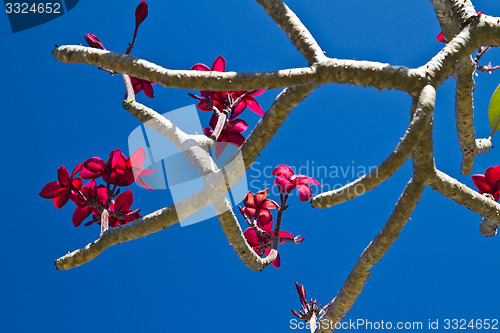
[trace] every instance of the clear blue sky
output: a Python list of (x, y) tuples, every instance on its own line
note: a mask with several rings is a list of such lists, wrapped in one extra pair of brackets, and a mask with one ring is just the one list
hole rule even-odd
[[(410, 162), (379, 188), (353, 201), (318, 211), (294, 197), (284, 219), (284, 229), (307, 238), (302, 244), (280, 246), (281, 269), (270, 267), (258, 273), (245, 267), (229, 245), (216, 219), (183, 228), (177, 225), (145, 238), (112, 247), (90, 263), (68, 271), (56, 271), (53, 260), (94, 240), (100, 234), (97, 226), (74, 228), (71, 222), (72, 206), (56, 210), (50, 201), (37, 196), (44, 184), (55, 179), (60, 164), (70, 168), (92, 156), (106, 157), (116, 147), (127, 151), (128, 134), (140, 123), (121, 107), (124, 88), (120, 77), (112, 77), (90, 66), (58, 63), (50, 54), (55, 44), (85, 44), (84, 34), (95, 33), (109, 50), (123, 52), (131, 38), (136, 1), (90, 1), (83, 1), (62, 17), (33, 29), (12, 34), (6, 14), (0, 14), (3, 107), (1, 139), (3, 143), (2, 184), (3, 236), (0, 245), (3, 261), (0, 277), (0, 331), (7, 332), (225, 332), (288, 331), (292, 308), (300, 308), (293, 282), (304, 283), (309, 296), (324, 304), (334, 297), (361, 253), (385, 223), (412, 172)], [(365, 318), (374, 321), (423, 321), (448, 318), (483, 319), (498, 318), (499, 238), (487, 239), (478, 233), (480, 217), (427, 188), (407, 227), (382, 261), (372, 271), (372, 275), (347, 319)], [(285, 163), (293, 166), (366, 167), (378, 165), (392, 151), (408, 127), (411, 99), (405, 93), (327, 84), (316, 91), (295, 110), (246, 176), (255, 178), (259, 170)], [(219, 54), (226, 58), (228, 70), (248, 72), (307, 66), (307, 62), (255, 1), (149, 1), (149, 18), (142, 24), (133, 54), (172, 69), (188, 69), (198, 61), (210, 65)], [(412, 67), (421, 66), (444, 46), (435, 39), (440, 30), (430, 1), (311, 0), (286, 2), (305, 23), (329, 57), (387, 62)], [(461, 156), (454, 124), (454, 81), (450, 78), (438, 91), (434, 125), (436, 161), (438, 168), (472, 187), (472, 179), (460, 175)], [(490, 130), (487, 118), (489, 98), (500, 81), (500, 73), (476, 77), (476, 136), (487, 137)], [(138, 100), (162, 113), (194, 103), (184, 90), (156, 87), (153, 101), (141, 93)], [(173, 203), (168, 190), (146, 191), (133, 184), (135, 204), (145, 214)], [(477, 157), (473, 173), (483, 173), (487, 167), (500, 164), (498, 147), (486, 155)], [(500, 17), (496, 1), (475, 0), (476, 9)], [(354, 180), (352, 175), (325, 178), (321, 181), (332, 186)], [(270, 106), (278, 90), (257, 97), (264, 109)], [(500, 63), (498, 50), (491, 50), (483, 60)], [(245, 117), (252, 128), (259, 117), (246, 110)], [(208, 115), (204, 112), (200, 118), (208, 124)]]

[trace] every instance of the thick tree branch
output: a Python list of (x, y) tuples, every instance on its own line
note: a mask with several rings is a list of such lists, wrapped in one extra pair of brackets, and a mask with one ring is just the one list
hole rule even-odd
[(300, 20), (290, 8), (280, 0), (257, 0), (257, 1), (286, 34), (292, 42), (307, 60), (310, 65), (326, 60), (326, 57), (314, 38)]
[(500, 225), (500, 204), (477, 192), (471, 189), (457, 180), (438, 170), (437, 170), (436, 175), (431, 184), (430, 183), (431, 188), (460, 205), (465, 207), (483, 217)]
[(312, 198), (311, 203), (314, 208), (326, 208), (347, 201), (375, 188), (388, 178), (392, 176), (404, 163), (408, 158), (416, 146), (425, 130), (427, 129), (429, 122), (432, 118), (435, 98), (435, 89), (431, 86), (427, 86), (423, 91), (419, 99), (415, 98), (412, 107), (412, 120), (409, 127), (401, 141), (396, 148), (385, 161), (380, 164), (377, 168), (339, 189), (326, 192), (319, 194)]
[(426, 185), (435, 174), (435, 167), (433, 151), (433, 137), (432, 139), (433, 130), (432, 126), (433, 120), (433, 112), (435, 104), (436, 91), (434, 87), (428, 84), (423, 90), (418, 100), (415, 98), (413, 104), (418, 103), (416, 108), (417, 112), (422, 109), (425, 109), (430, 115), (427, 122), (424, 126), (423, 133), (412, 155), (414, 172), (414, 179), (422, 180)]
[(458, 68), (457, 84), (455, 102), (455, 112), (457, 132), (459, 143), (463, 156), (461, 167), (461, 171), (463, 175), (467, 175), (471, 173), (473, 168), (474, 158), (477, 154), (474, 124), (474, 115), (473, 96), (472, 94), (474, 87), (473, 73), (475, 72), (475, 65), (470, 57)]
[[(361, 293), (366, 283), (372, 267), (382, 259), (399, 235), (403, 229), (424, 190), (425, 184), (412, 179), (410, 180), (398, 201), (395, 208), (384, 227), (363, 252), (332, 304), (321, 319), (326, 320), (331, 328), (335, 327), (335, 323), (340, 322), (351, 308)], [(330, 332), (334, 329), (326, 329), (321, 325), (315, 332), (322, 333)]]
[(125, 100), (122, 104), (123, 108), (130, 112), (133, 116), (146, 125), (150, 127), (165, 137), (170, 141), (182, 152), (195, 146), (199, 146), (205, 150), (211, 150), (215, 144), (214, 141), (205, 135), (187, 134), (178, 128), (162, 115), (138, 102), (131, 100)]
[(381, 89), (392, 89), (406, 91), (410, 93), (417, 93), (424, 87), (424, 71), (375, 62), (335, 59), (331, 59), (310, 67), (289, 69), (268, 72), (246, 73), (179, 70), (170, 70), (141, 59), (128, 55), (82, 46), (60, 46), (53, 50), (53, 55), (59, 61), (67, 63), (77, 63), (94, 65), (110, 69), (118, 73), (122, 73), (161, 84), (166, 87), (199, 90), (250, 90), (282, 88), (310, 83), (322, 84), (327, 83), (336, 83), (375, 87)]

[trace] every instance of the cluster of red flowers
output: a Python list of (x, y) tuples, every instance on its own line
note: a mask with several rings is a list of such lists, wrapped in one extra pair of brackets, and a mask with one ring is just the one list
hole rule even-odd
[[(52, 199), (56, 208), (61, 208), (70, 200), (77, 205), (72, 220), (75, 227), (79, 226), (84, 220), (92, 214), (92, 220), (84, 224), (88, 226), (94, 223), (101, 224), (103, 215), (109, 216), (108, 225), (113, 227), (133, 221), (141, 217), (139, 213), (140, 209), (130, 210), (133, 202), (132, 192), (128, 190), (120, 194), (120, 187), (129, 186), (136, 180), (145, 187), (151, 190), (140, 176), (150, 174), (155, 171), (139, 167), (144, 163), (145, 153), (143, 148), (139, 148), (128, 158), (118, 149), (111, 152), (107, 162), (98, 157), (93, 157), (77, 165), (70, 175), (64, 166), (58, 167), (58, 180), (49, 183), (40, 191), (40, 196), (47, 199)], [(101, 178), (107, 185), (97, 185), (96, 179)], [(87, 184), (83, 186), (83, 179), (90, 180)]]
[[(286, 242), (301, 243), (304, 239), (299, 236), (294, 237), (291, 233), (280, 230), (281, 224), (282, 214), (288, 207), (287, 203), (288, 197), (291, 191), (296, 188), (298, 189), (301, 201), (306, 201), (310, 199), (312, 191), (308, 184), (321, 185), (313, 178), (301, 175), (295, 175), (292, 169), (286, 165), (279, 165), (274, 169), (272, 174), (276, 176), (275, 183), (280, 192), (281, 206), (273, 200), (267, 199), (269, 189), (259, 191), (255, 194), (249, 191), (243, 201), (244, 208), (239, 207), (242, 214), (249, 225), (244, 234), (245, 238), (254, 251), (260, 256), (269, 255), (272, 249), (278, 250), (278, 245)], [(278, 209), (276, 225), (273, 231), (273, 217), (269, 209)], [(276, 268), (280, 268), (280, 257), (278, 252), (276, 259), (272, 263)]]
[[(135, 27), (132, 41), (129, 45), (128, 49), (126, 50), (126, 54), (130, 54), (135, 42), (137, 35), (138, 29), (140, 25), (146, 18), (148, 14), (148, 6), (147, 1), (141, 0), (135, 11)], [(150, 98), (154, 98), (154, 91), (152, 85), (155, 83), (134, 77), (130, 77), (134, 92), (136, 94), (142, 91)], [(106, 50), (103, 44), (98, 37), (92, 34), (85, 35), (85, 39), (90, 47)], [(125, 98), (127, 98), (127, 94), (125, 94)], [(103, 69), (107, 71), (109, 70)]]
[[(226, 116), (225, 124), (217, 138), (217, 142), (221, 142), (216, 146), (215, 153), (216, 159), (220, 156), (228, 143), (238, 147), (242, 145), (245, 140), (242, 134), (249, 126), (243, 119), (236, 119), (247, 107), (260, 116), (264, 116), (264, 111), (254, 97), (262, 94), (266, 90), (257, 90), (255, 91), (200, 91), (200, 96), (190, 94), (188, 95), (200, 101), (197, 106), (198, 110), (213, 112), (212, 116), (209, 123), (210, 128), (204, 128), (204, 131), (207, 136), (211, 137), (214, 133), (220, 113)], [(211, 68), (204, 64), (198, 63), (191, 67), (191, 70), (224, 72), (226, 68), (226, 60), (220, 55), (213, 63)]]

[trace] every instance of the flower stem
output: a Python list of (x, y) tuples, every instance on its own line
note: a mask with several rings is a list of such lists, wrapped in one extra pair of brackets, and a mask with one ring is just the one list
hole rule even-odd
[(283, 212), (286, 208), (286, 204), (289, 194), (287, 193), (283, 198), (283, 196), (280, 192), (280, 209), (278, 210), (276, 222), (276, 226), (274, 232), (274, 236), (279, 237), (279, 233), (281, 224), (282, 216)]

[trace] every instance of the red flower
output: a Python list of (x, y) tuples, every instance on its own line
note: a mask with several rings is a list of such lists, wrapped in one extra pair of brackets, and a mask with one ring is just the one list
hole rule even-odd
[(307, 201), (311, 198), (312, 194), (312, 190), (308, 184), (323, 186), (313, 178), (302, 175), (295, 175), (292, 169), (287, 165), (282, 164), (278, 166), (273, 170), (272, 174), (276, 176), (275, 183), (281, 193), (289, 194), (291, 191), (297, 187), (301, 201)]
[(136, 29), (138, 28), (141, 23), (145, 20), (148, 14), (148, 5), (145, 0), (141, 0), (139, 4), (136, 8), (135, 13), (135, 20)]
[(102, 43), (97, 36), (96, 36), (92, 34), (88, 34), (84, 37), (90, 47), (104, 49), (102, 50), (106, 50)]
[[(265, 90), (258, 90), (253, 92), (245, 91), (200, 91), (201, 97), (190, 94), (190, 96), (200, 100), (197, 106), (197, 108), (203, 111), (213, 111), (211, 104), (221, 112), (228, 108), (232, 103), (234, 101), (241, 97), (239, 103), (234, 106), (231, 114), (230, 119), (234, 119), (244, 111), (247, 106), (254, 112), (263, 117), (264, 112), (258, 102), (253, 98), (265, 92)], [(226, 67), (226, 60), (220, 55), (213, 63), (211, 68), (204, 64), (198, 63), (191, 67), (191, 70), (224, 72)]]
[(496, 201), (498, 201), (500, 196), (500, 165), (495, 167), (491, 167), (486, 170), (485, 175), (477, 174), (471, 176), (473, 181), (475, 185), (479, 190), (479, 194), (487, 193), (493, 196)]
[[(437, 41), (444, 43), (446, 43), (446, 40), (445, 40), (443, 32), (441, 31), (436, 38)], [(483, 12), (479, 11), (475, 12), (479, 15), (485, 14)]]
[[(215, 152), (215, 157), (218, 159), (229, 142), (236, 147), (240, 147), (244, 143), (245, 139), (241, 133), (245, 131), (248, 127), (248, 124), (243, 120), (239, 119), (235, 119), (229, 121), (222, 130), (217, 140), (220, 143), (216, 145)], [(209, 123), (212, 128), (203, 128), (204, 132), (209, 138), (212, 134), (216, 126), (218, 118), (214, 112)]]
[(51, 182), (44, 186), (44, 187), (39, 194), (42, 197), (48, 199), (52, 199), (55, 206), (58, 209), (62, 207), (67, 203), (71, 196), (73, 190), (80, 190), (83, 182), (80, 178), (73, 178), (83, 167), (83, 163), (80, 163), (73, 171), (70, 176), (66, 168), (62, 166), (58, 168), (58, 181)]
[(153, 170), (144, 169), (140, 167), (144, 162), (145, 158), (144, 148), (140, 147), (128, 158), (126, 158), (119, 148), (111, 152), (107, 163), (98, 157), (94, 157), (89, 159), (83, 163), (83, 169), (80, 176), (85, 179), (94, 179), (102, 176), (104, 181), (117, 186), (129, 186), (136, 180), (143, 186), (148, 189), (151, 190), (151, 189), (140, 176), (150, 174), (154, 172)]
[[(131, 83), (133, 87), (135, 95), (136, 94), (137, 94), (141, 91), (143, 91), (147, 97), (152, 98), (154, 98), (154, 91), (152, 85), (155, 84), (155, 83), (141, 79), (134, 77), (130, 76)], [(128, 95), (126, 92), (125, 96), (125, 100), (126, 99)]]
[[(114, 227), (128, 223), (142, 217), (139, 213), (140, 209), (132, 210), (131, 212), (130, 208), (133, 202), (133, 196), (132, 191), (128, 190), (118, 196), (116, 200), (112, 200), (108, 210), (110, 216), (109, 219), (109, 227)], [(101, 224), (101, 213), (98, 209), (93, 209), (93, 213), (92, 220), (86, 223), (85, 226), (88, 226), (94, 223)], [(99, 198), (105, 202), (108, 199), (105, 191), (106, 198), (101, 197)], [(90, 213), (82, 219), (83, 220), (90, 215)]]
[(262, 227), (272, 222), (272, 215), (269, 209), (280, 209), (279, 205), (274, 201), (267, 198), (268, 193), (269, 189), (258, 191), (255, 195), (250, 191), (249, 191), (243, 201), (245, 208), (242, 209), (242, 213), (251, 220), (256, 220), (259, 227), (263, 228)]
[[(244, 231), (244, 236), (248, 243), (257, 254), (262, 257), (264, 253), (267, 255), (269, 255), (271, 248), (269, 247), (266, 248), (262, 254), (261, 251), (261, 244), (264, 245), (270, 243), (270, 240), (260, 236), (257, 233), (254, 229), (250, 227)], [(272, 224), (268, 223), (262, 227), (262, 231), (263, 230), (268, 233), (272, 236), (274, 235), (274, 231), (270, 229), (272, 229)], [(293, 238), (293, 235), (291, 233), (284, 231), (279, 231), (279, 237)], [(278, 252), (276, 259), (271, 264), (277, 268), (281, 267), (280, 266), (280, 256)], [(280, 242), (281, 245), (285, 242)]]

